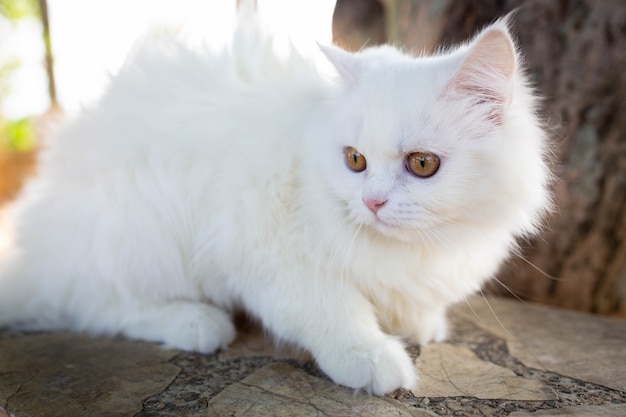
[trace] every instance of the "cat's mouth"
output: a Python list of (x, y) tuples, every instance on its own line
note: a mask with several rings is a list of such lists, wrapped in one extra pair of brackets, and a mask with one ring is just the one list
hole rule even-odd
[(378, 215), (374, 215), (374, 219), (373, 224), (384, 227), (385, 228), (392, 229), (390, 228), (395, 228), (395, 225), (383, 219), (379, 216)]
[(416, 241), (415, 240), (414, 229), (408, 225), (402, 223), (396, 219), (390, 219), (380, 216), (380, 213), (371, 217), (367, 227), (375, 234), (396, 240), (409, 243)]
[(387, 236), (393, 236), (397, 233), (398, 226), (390, 221), (385, 219), (378, 215), (374, 215), (372, 220), (370, 224), (370, 227)]

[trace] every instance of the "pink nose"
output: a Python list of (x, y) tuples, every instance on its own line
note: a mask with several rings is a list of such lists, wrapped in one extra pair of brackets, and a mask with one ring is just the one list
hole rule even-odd
[(368, 208), (371, 211), (375, 214), (384, 206), (387, 200), (375, 198), (364, 198), (362, 199), (364, 203)]

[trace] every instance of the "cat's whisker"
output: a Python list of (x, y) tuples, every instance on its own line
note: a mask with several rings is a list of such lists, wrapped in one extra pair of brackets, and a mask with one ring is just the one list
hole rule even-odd
[(510, 335), (509, 331), (506, 328), (497, 315), (493, 309), (486, 296), (483, 290), (479, 289), (480, 293), (483, 299), (487, 305), (493, 316), (497, 322), (504, 332), (508, 335)]
[(520, 302), (524, 304), (527, 304), (527, 302), (517, 295), (513, 290), (513, 289), (508, 286), (503, 282), (495, 276), (491, 278), (504, 288), (516, 299)]
[[(445, 248), (450, 246), (450, 242), (448, 240), (448, 236), (438, 233), (437, 227), (433, 225), (427, 225), (422, 228), (425, 235), (433, 246), (437, 246)], [(435, 250), (428, 246), (426, 247), (430, 250)]]
[(360, 222), (357, 229), (353, 235), (349, 245), (347, 249), (347, 255), (349, 255), (351, 254), (354, 243), (361, 230), (363, 226), (362, 222), (361, 224)]
[(471, 311), (474, 316), (479, 322), (484, 324), (485, 322), (478, 314), (471, 304), (469, 300), (469, 298), (465, 298), (464, 300), (466, 304)]
[[(437, 217), (437, 221), (441, 224), (450, 225), (461, 227), (465, 226), (464, 225), (463, 222), (460, 221), (454, 218), (441, 217)], [(433, 215), (434, 217), (434, 214), (430, 214)]]
[(424, 237), (429, 241), (430, 245), (426, 245), (426, 248), (429, 252), (433, 250), (433, 247), (441, 245), (445, 246), (445, 243), (440, 235), (436, 233), (436, 231), (429, 227), (427, 227), (422, 229), (424, 233), (423, 234)]
[(519, 258), (530, 266), (537, 271), (543, 276), (548, 279), (552, 281), (558, 282), (562, 282), (565, 280), (562, 278), (556, 277), (551, 275), (544, 271), (526, 258), (521, 253), (516, 247), (515, 249), (513, 249), (511, 253)]

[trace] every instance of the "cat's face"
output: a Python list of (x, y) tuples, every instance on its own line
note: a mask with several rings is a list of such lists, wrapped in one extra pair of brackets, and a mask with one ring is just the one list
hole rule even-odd
[[(410, 65), (401, 73), (396, 72), (393, 77), (387, 77), (384, 72), (373, 74), (347, 93), (337, 120), (333, 164), (333, 190), (345, 205), (349, 220), (377, 231), (384, 235), (412, 241), (417, 233), (431, 239), (438, 239), (442, 223), (458, 221), (459, 209), (470, 203), (465, 195), (468, 181), (472, 180), (473, 163), (458, 157), (474, 159), (472, 147), (460, 141), (449, 117), (436, 116), (433, 112), (439, 104), (435, 86), (421, 81), (419, 66)], [(465, 175), (458, 171), (470, 171)]]
[(501, 124), (511, 95), (506, 81), (512, 79), (515, 63), (512, 48), (504, 39), (503, 46), (511, 64), (496, 62), (495, 69), (502, 69), (485, 88), (474, 85), (482, 74), (473, 67), (476, 61), (483, 65), (482, 59), (474, 59), (477, 47), (448, 56), (418, 59), (409, 58), (390, 48), (377, 49), (357, 55), (328, 56), (343, 76), (346, 87), (335, 112), (333, 143), (329, 145), (328, 182), (332, 192), (344, 207), (348, 221), (387, 236), (406, 241), (429, 241), (445, 244), (457, 231), (488, 224), (499, 216), (511, 184), (506, 177), (519, 174), (509, 171), (517, 167), (505, 166), (515, 148), (507, 143)]

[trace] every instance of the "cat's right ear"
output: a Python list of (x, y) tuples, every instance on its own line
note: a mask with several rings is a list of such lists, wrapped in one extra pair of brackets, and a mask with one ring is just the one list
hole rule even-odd
[(354, 55), (340, 48), (333, 46), (326, 46), (318, 44), (319, 47), (329, 61), (337, 71), (343, 80), (348, 84), (354, 84), (358, 76), (359, 70), (358, 60)]

